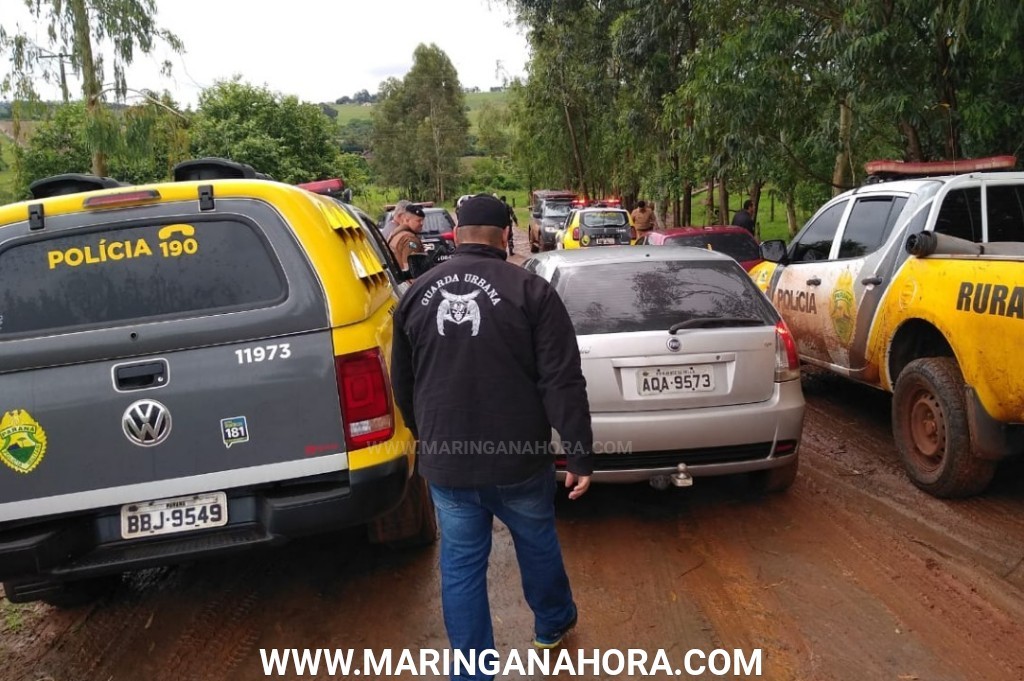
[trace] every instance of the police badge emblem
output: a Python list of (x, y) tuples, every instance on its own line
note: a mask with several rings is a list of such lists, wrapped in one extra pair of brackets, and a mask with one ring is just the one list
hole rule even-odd
[(0, 460), (14, 471), (21, 473), (29, 473), (38, 466), (46, 452), (47, 439), (44, 429), (24, 410), (15, 410), (5, 413), (0, 423)]

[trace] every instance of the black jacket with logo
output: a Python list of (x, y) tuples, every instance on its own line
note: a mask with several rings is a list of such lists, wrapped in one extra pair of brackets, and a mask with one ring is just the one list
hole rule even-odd
[(590, 411), (575, 333), (564, 305), (549, 282), (506, 261), (504, 252), (481, 244), (460, 245), (451, 259), (417, 280), (404, 296), (395, 315), (391, 373), (396, 403), (419, 442), (419, 472), (429, 481), (442, 486), (457, 487), (509, 484), (524, 480), (553, 461), (549, 448), (552, 426), (559, 432), (571, 472), (587, 476), (593, 471)]

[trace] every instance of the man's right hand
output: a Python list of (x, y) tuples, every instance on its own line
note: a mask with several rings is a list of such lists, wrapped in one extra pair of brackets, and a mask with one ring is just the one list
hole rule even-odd
[(579, 476), (567, 471), (565, 481), (565, 488), (571, 488), (568, 496), (572, 500), (580, 498), (589, 488), (591, 476)]

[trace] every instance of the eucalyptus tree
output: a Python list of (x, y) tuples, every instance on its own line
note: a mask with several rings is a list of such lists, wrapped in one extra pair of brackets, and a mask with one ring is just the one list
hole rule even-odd
[[(183, 45), (178, 36), (156, 24), (156, 0), (23, 0), (31, 18), (45, 26), (47, 45), (38, 45), (19, 27), (0, 23), (0, 49), (6, 51), (13, 67), (0, 84), (0, 89), (19, 98), (33, 98), (36, 94), (33, 80), (39, 77), (52, 81), (57, 70), (63, 74), (65, 58), (82, 80), (82, 93), (86, 111), (86, 137), (91, 150), (91, 167), (93, 174), (107, 175), (107, 155), (121, 142), (118, 138), (120, 123), (102, 100), (108, 92), (123, 102), (129, 91), (125, 72), (138, 53), (150, 54), (162, 43), (175, 52), (183, 52)], [(103, 49), (110, 46), (111, 65), (108, 72)], [(171, 63), (164, 61), (164, 73), (170, 73)]]
[(438, 46), (421, 44), (414, 51), (412, 67), (402, 80), (392, 78), (382, 84), (373, 113), (373, 143), (374, 164), (385, 183), (404, 188), (411, 197), (419, 197), (427, 191), (438, 201), (443, 201), (460, 173), (459, 159), (468, 149), (469, 124), (464, 96), (457, 72), (447, 55)]

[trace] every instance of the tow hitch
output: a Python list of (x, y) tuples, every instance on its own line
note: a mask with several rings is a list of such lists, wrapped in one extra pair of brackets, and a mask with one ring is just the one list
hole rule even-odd
[(677, 465), (677, 471), (669, 475), (660, 475), (652, 477), (649, 481), (652, 487), (660, 491), (664, 491), (671, 485), (677, 487), (689, 487), (693, 485), (693, 478), (688, 472), (686, 464), (682, 463)]

